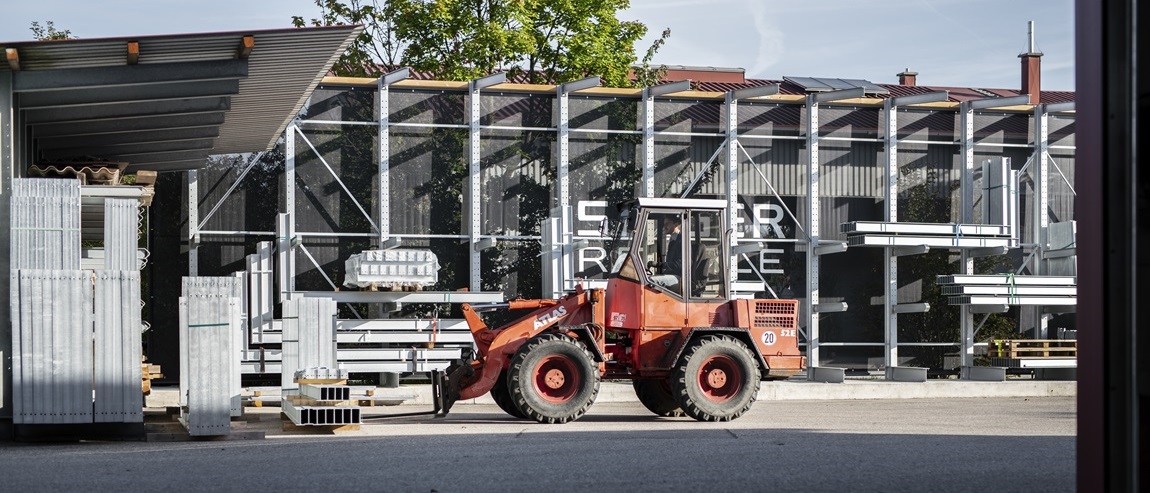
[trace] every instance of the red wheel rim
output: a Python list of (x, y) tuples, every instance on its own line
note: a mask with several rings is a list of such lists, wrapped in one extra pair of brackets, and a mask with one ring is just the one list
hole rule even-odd
[(726, 401), (734, 397), (740, 390), (743, 373), (741, 368), (734, 359), (725, 355), (715, 355), (706, 359), (701, 365), (697, 377), (698, 383), (704, 397), (711, 401), (718, 402)]
[(550, 355), (541, 360), (535, 367), (533, 371), (533, 380), (535, 391), (543, 400), (554, 403), (562, 403), (571, 400), (581, 387), (581, 377), (574, 361), (562, 355)]

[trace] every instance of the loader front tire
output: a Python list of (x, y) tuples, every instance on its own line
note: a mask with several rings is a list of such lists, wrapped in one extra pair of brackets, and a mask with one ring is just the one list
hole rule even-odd
[(568, 337), (554, 334), (542, 334), (525, 343), (513, 357), (508, 370), (507, 387), (515, 407), (528, 418), (543, 423), (564, 423), (575, 420), (585, 414), (599, 393), (600, 372), (589, 351), (579, 342)]
[(759, 388), (761, 373), (754, 356), (742, 342), (724, 335), (703, 336), (692, 343), (684, 352), (672, 373), (672, 385), (675, 398), (686, 415), (700, 421), (729, 421), (740, 416), (748, 410), (756, 399)]
[(662, 417), (679, 417), (684, 416), (684, 412), (674, 397), (668, 380), (664, 379), (656, 380), (633, 380), (633, 386), (639, 401), (643, 406), (656, 415)]
[(505, 370), (500, 373), (497, 381), (490, 391), (491, 396), (501, 410), (514, 417), (522, 419), (528, 417), (516, 407), (513, 401), (509, 390), (507, 386), (508, 372)]

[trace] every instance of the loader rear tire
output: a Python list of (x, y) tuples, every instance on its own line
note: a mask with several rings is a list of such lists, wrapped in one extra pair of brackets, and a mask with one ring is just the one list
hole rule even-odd
[(742, 342), (724, 335), (713, 335), (700, 338), (692, 343), (684, 352), (672, 373), (672, 384), (675, 398), (686, 415), (700, 421), (727, 421), (737, 418), (747, 411), (756, 399), (760, 383), (761, 372), (753, 354)]
[(664, 379), (657, 380), (634, 380), (633, 385), (638, 399), (643, 406), (656, 415), (662, 417), (679, 417), (684, 416), (684, 412), (674, 397), (668, 380)]
[(522, 419), (527, 417), (524, 413), (517, 408), (514, 403), (507, 385), (508, 372), (505, 370), (500, 373), (497, 381), (490, 391), (491, 396), (501, 410), (514, 417)]
[(601, 374), (589, 351), (579, 342), (568, 337), (554, 334), (542, 334), (526, 342), (517, 352), (509, 365), (507, 386), (514, 405), (528, 418), (543, 423), (564, 423), (575, 420), (585, 414), (598, 394)]

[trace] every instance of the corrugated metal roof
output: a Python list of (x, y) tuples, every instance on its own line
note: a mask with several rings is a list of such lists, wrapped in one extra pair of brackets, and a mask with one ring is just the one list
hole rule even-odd
[[(24, 112), (36, 159), (43, 162), (91, 157), (131, 162), (131, 169), (172, 170), (198, 168), (208, 155), (269, 150), (327, 72), (363, 28), (356, 26), (328, 27), (52, 41), (2, 42), (0, 49), (15, 48), (19, 55), (19, 70), (12, 75), (18, 108)], [(237, 54), (245, 36), (251, 35), (255, 44), (246, 60)], [(138, 42), (138, 61), (129, 65), (128, 43)]]

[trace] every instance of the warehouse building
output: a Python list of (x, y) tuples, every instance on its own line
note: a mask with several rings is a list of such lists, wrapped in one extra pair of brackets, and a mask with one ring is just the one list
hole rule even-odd
[[(439, 81), (401, 68), (375, 80), (322, 76), (355, 33), (348, 27), (258, 32), (6, 44), (8, 66), (0, 68), (0, 108), (5, 222), (13, 178), (68, 171), (62, 162), (125, 162), (124, 172), (157, 171), (155, 195), (145, 213), (147, 259), (141, 274), (145, 355), (172, 377), (179, 375), (179, 303), (182, 275), (227, 276), (246, 269), (262, 242), (276, 242), (284, 256), (277, 291), (343, 291), (344, 261), (365, 249), (399, 244), (434, 251), (441, 266), (435, 292), (498, 292), (503, 297), (555, 297), (580, 282), (595, 285), (606, 277), (603, 222), (615, 221), (614, 204), (637, 196), (717, 198), (729, 201), (736, 252), (731, 287), (742, 295), (799, 299), (802, 303), (801, 338), (812, 365), (880, 373), (904, 364), (944, 372), (975, 365), (976, 348), (992, 328), (1048, 338), (1071, 337), (1073, 299), (1038, 303), (1016, 295), (983, 307), (949, 297), (937, 275), (1003, 274), (1006, 279), (1033, 274), (1074, 275), (1073, 234), (1074, 188), (1074, 93), (1040, 90), (1040, 53), (1022, 53), (1018, 89), (922, 86), (910, 70), (897, 74), (899, 83), (801, 76), (769, 80), (746, 79), (740, 69), (669, 67), (664, 84), (646, 88), (605, 88), (594, 78), (555, 86), (523, 84), (498, 74), (472, 81)], [(347, 303), (341, 303), (339, 318), (429, 317), (447, 305)], [(852, 223), (936, 223), (953, 229), (930, 238), (864, 238)], [(998, 238), (976, 238), (956, 224), (998, 226)], [(0, 349), (11, 362), (14, 330), (5, 323)], [(7, 241), (0, 243), (0, 266), (14, 258)], [(13, 373), (5, 371), (3, 389), (11, 389)], [(0, 318), (11, 319), (8, 305), (0, 303)], [(3, 391), (6, 416), (12, 395)]]

